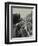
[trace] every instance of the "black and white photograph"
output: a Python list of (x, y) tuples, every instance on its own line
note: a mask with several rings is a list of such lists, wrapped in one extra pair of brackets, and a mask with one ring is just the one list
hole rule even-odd
[(23, 8), (13, 8), (12, 6), (11, 18), (11, 38), (12, 38), (16, 37), (14, 38), (19, 37), (31, 37), (32, 35), (32, 9), (34, 8), (27, 8), (29, 7), (25, 8), (27, 7)]
[(6, 33), (5, 31), (6, 35), (5, 33), (6, 37), (5, 35), (6, 39), (5, 39), (7, 43), (17, 43), (15, 42), (19, 43), (22, 42), (20, 43), (25, 42), (30, 42), (28, 41), (32, 42), (36, 42), (37, 41), (36, 34), (37, 30), (36, 29), (36, 16), (37, 16), (36, 12), (37, 10), (36, 9), (37, 5), (35, 4), (28, 4), (28, 2), (25, 6), (25, 3), (6, 3), (5, 8), (6, 6), (6, 15), (5, 13), (6, 17)]

